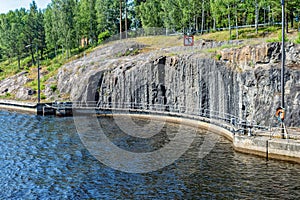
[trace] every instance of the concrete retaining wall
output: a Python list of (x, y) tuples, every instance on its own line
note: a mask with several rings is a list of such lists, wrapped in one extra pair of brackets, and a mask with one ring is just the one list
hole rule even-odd
[[(187, 119), (180, 115), (176, 116), (166, 116), (162, 115), (160, 116), (152, 115), (155, 113), (151, 113), (151, 119), (156, 120), (162, 120), (173, 123), (181, 124), (194, 127), (205, 130), (223, 136), (232, 142), (233, 147), (236, 151), (265, 157), (268, 159), (270, 158), (300, 163), (300, 140), (278, 139), (261, 136), (254, 136), (238, 135), (233, 133), (226, 129), (214, 124), (209, 123), (210, 119), (206, 119), (208, 122), (202, 121), (195, 119)], [(129, 115), (134, 117), (143, 118), (149, 119), (149, 114), (140, 114), (132, 112), (129, 114), (122, 114), (122, 111), (115, 111), (113, 115)], [(112, 114), (103, 114), (106, 116), (112, 116)]]
[(296, 140), (284, 139), (274, 139), (276, 138), (271, 139), (266, 137), (254, 137), (238, 136), (234, 136), (234, 138), (233, 145), (236, 150), (241, 152), (254, 154), (256, 155), (263, 156), (267, 158), (271, 158), (283, 160), (292, 161), (299, 163), (300, 163), (300, 141)]
[(37, 104), (33, 103), (20, 102), (16, 101), (4, 100), (0, 100), (0, 109), (9, 110), (19, 111), (24, 112), (37, 113)]
[[(182, 115), (178, 113), (176, 114), (153, 111), (153, 112), (138, 111), (131, 110), (133, 111), (128, 112), (128, 110), (124, 111), (120, 110), (113, 110), (115, 111), (110, 110), (103, 113), (102, 115), (106, 116), (117, 115), (123, 115), (149, 119), (150, 114), (152, 120), (165, 121), (173, 123), (181, 124), (205, 130), (225, 137), (232, 142), (234, 149), (240, 152), (242, 152), (262, 156), (267, 158), (271, 158), (295, 162), (300, 163), (300, 140), (282, 139), (270, 139), (269, 137), (261, 136), (253, 136), (237, 135), (224, 128), (224, 124), (217, 125), (216, 122), (218, 121), (211, 122), (211, 119), (200, 117), (202, 118), (197, 118), (189, 116)], [(0, 109), (12, 110), (30, 112), (38, 114), (43, 108), (45, 104), (33, 104), (20, 102), (8, 101), (0, 101)]]

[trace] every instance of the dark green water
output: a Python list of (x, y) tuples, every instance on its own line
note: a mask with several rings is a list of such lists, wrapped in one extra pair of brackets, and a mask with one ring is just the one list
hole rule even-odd
[[(206, 135), (199, 132), (188, 151), (172, 164), (156, 171), (140, 174), (117, 171), (103, 164), (93, 157), (82, 143), (78, 135), (72, 118), (61, 118), (45, 117), (0, 111), (0, 199), (300, 199), (300, 165), (285, 162), (275, 161), (266, 162), (264, 158), (247, 155), (234, 152), (230, 144), (227, 140), (220, 138), (210, 153), (203, 160), (198, 157), (199, 149)], [(162, 130), (161, 134), (145, 141), (135, 140), (123, 133), (119, 133), (111, 117), (99, 120), (109, 136), (118, 146), (131, 151), (153, 151), (162, 147), (168, 140), (168, 135), (162, 132), (167, 128), (176, 130), (176, 126), (170, 124)], [(181, 129), (188, 132), (190, 128)], [(140, 124), (144, 121), (135, 121)]]

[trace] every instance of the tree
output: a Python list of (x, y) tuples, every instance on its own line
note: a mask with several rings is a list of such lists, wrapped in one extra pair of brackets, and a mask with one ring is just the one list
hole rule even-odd
[(36, 4), (34, 0), (30, 5), (30, 9), (28, 14), (23, 19), (25, 24), (24, 31), (26, 44), (30, 51), (33, 63), (37, 63), (36, 62), (34, 55), (37, 50), (41, 51), (41, 55), (43, 55), (43, 50), (45, 46), (45, 36), (44, 23), (44, 18), (43, 14), (40, 9), (39, 11)]
[(15, 56), (17, 57), (18, 63), (18, 69), (20, 69), (20, 62), (25, 46), (24, 44), (25, 42), (24, 28), (25, 24), (23, 23), (23, 19), (26, 14), (26, 13), (25, 9), (19, 9), (21, 10), (11, 11), (6, 14), (1, 16), (1, 28), (0, 32), (1, 40), (1, 45), (2, 49), (6, 54), (9, 58), (13, 58)]
[(71, 55), (71, 49), (72, 49), (78, 46), (78, 41), (76, 36), (75, 27), (75, 8), (76, 2), (73, 0), (53, 0), (52, 3), (55, 8), (54, 9), (55, 13), (57, 16), (57, 21), (58, 41), (58, 45), (61, 47), (67, 58)]
[(11, 48), (13, 40), (13, 38), (15, 35), (12, 30), (12, 24), (10, 19), (8, 18), (13, 17), (11, 16), (15, 14), (11, 11), (6, 15), (1, 15), (1, 32), (0, 30), (1, 36), (1, 46), (4, 53), (5, 51), (5, 55), (10, 59), (14, 56), (13, 48)]
[(119, 23), (119, 0), (97, 0), (96, 3), (96, 12), (97, 24), (97, 28), (99, 33), (107, 31), (111, 33), (109, 34), (117, 34), (120, 21)]
[(77, 8), (75, 14), (76, 24), (79, 38), (88, 38), (88, 42), (96, 44), (98, 32), (97, 29), (96, 7), (96, 0), (82, 0), (75, 6), (79, 8)]
[(25, 48), (25, 40), (24, 29), (25, 25), (23, 20), (24, 18), (27, 14), (25, 10), (26, 9), (15, 10), (15, 19), (11, 27), (14, 44), (12, 47), (14, 54), (15, 55), (17, 56), (18, 64), (18, 70), (20, 70), (20, 63), (23, 52)]
[(288, 25), (290, 21), (291, 23), (291, 27), (294, 27), (294, 17), (300, 12), (298, 11), (300, 8), (300, 0), (287, 0), (285, 1), (286, 7), (286, 21), (285, 19), (286, 23), (286, 31), (288, 34)]
[(44, 16), (45, 36), (46, 45), (49, 52), (54, 52), (55, 57), (57, 55), (57, 51), (59, 47), (58, 43), (59, 37), (59, 27), (58, 25), (59, 21), (57, 4), (53, 3), (49, 4), (51, 5), (48, 5), (45, 11)]
[(141, 2), (138, 8), (138, 13), (140, 20), (141, 18), (141, 23), (143, 27), (162, 27), (164, 22), (162, 18), (162, 1), (156, 0), (149, 0), (145, 2)]

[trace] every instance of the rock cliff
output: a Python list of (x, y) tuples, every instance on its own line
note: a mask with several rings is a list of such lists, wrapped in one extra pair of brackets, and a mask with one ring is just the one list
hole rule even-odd
[[(204, 48), (222, 46), (211, 41), (200, 43), (194, 47), (179, 47), (167, 48), (134, 55), (145, 46), (140, 44), (128, 41), (122, 44), (118, 43), (97, 50), (83, 58), (69, 63), (62, 68), (57, 77), (59, 91), (70, 95), (71, 101), (96, 101), (100, 104), (115, 102), (133, 102), (151, 105), (158, 104), (164, 104), (170, 110), (182, 107), (190, 110), (206, 109), (223, 113), (229, 113), (248, 120), (254, 120), (261, 125), (273, 125), (275, 109), (280, 105), (280, 59), (281, 55), (279, 43), (267, 43), (251, 46), (243, 45), (239, 47), (218, 50), (214, 53), (210, 53)], [(285, 72), (286, 106), (287, 114), (286, 123), (291, 126), (300, 126), (300, 46), (293, 44), (287, 44), (286, 64), (287, 68)]]
[[(258, 123), (264, 125), (273, 125), (275, 109), (280, 105), (281, 95), (280, 71), (281, 61), (281, 43), (262, 43), (258, 45), (247, 45), (242, 41), (221, 42), (207, 41), (202, 40), (196, 42), (194, 47), (173, 47), (154, 50), (134, 41), (118, 42), (99, 48), (94, 51), (63, 66), (57, 75), (49, 80), (43, 92), (50, 101), (62, 97), (68, 97), (72, 101), (96, 101), (100, 104), (120, 102), (130, 102), (146, 104), (148, 107), (157, 104), (164, 104), (167, 110), (183, 109), (187, 112), (204, 112), (204, 109), (221, 113), (228, 113), (250, 121), (254, 120)], [(285, 97), (287, 115), (286, 122), (289, 126), (300, 126), (300, 46), (288, 42), (286, 46)], [(27, 77), (25, 73), (21, 73), (13, 77), (0, 81), (0, 96), (10, 95), (17, 99), (26, 100), (35, 99), (34, 91), (25, 85), (32, 80)], [(57, 84), (57, 91), (52, 90), (51, 85)]]

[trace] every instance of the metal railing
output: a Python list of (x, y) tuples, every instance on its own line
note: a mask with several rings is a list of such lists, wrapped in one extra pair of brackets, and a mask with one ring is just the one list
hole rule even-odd
[(246, 120), (228, 113), (202, 108), (198, 108), (182, 106), (178, 105), (154, 104), (141, 103), (129, 102), (112, 102), (108, 103), (92, 101), (83, 102), (77, 101), (79, 102), (72, 102), (72, 107), (75, 109), (94, 109), (101, 113), (101, 111), (106, 110), (114, 112), (124, 112), (128, 111), (132, 113), (133, 112), (140, 112), (157, 115), (164, 115), (180, 117), (198, 120), (203, 121), (220, 126), (234, 133), (246, 134), (251, 135), (257, 130), (269, 130), (269, 128), (265, 126), (260, 126), (254, 121), (248, 121)]

